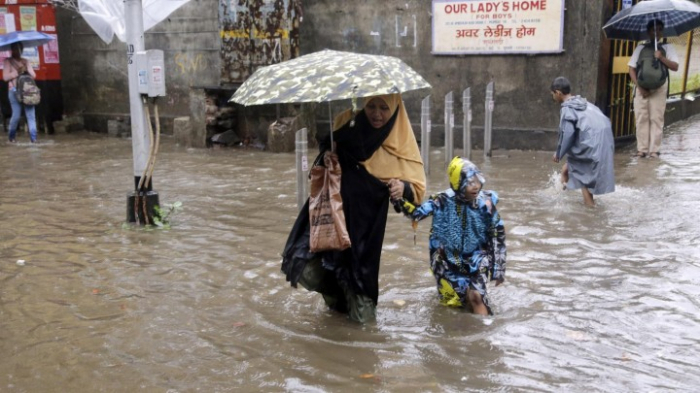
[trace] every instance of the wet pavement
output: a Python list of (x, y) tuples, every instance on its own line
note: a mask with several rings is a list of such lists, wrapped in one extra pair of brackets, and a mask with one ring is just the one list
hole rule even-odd
[[(427, 244), (428, 224), (420, 224), (415, 246), (409, 221), (391, 211), (384, 245), (377, 323), (360, 326), (326, 309), (320, 296), (289, 287), (280, 271), (280, 254), (296, 214), (294, 154), (275, 154), (259, 151), (186, 149), (164, 138), (153, 179), (162, 203), (182, 202), (184, 209), (173, 217), (170, 230), (149, 230), (124, 226), (127, 193), (133, 188), (131, 141), (86, 133), (44, 137), (39, 145), (0, 142), (0, 392), (217, 392), (240, 391), (293, 392), (410, 391), (433, 392), (497, 391), (584, 392), (694, 391), (700, 383), (697, 349), (700, 344), (700, 188), (700, 116), (669, 127), (660, 159), (631, 158), (632, 148), (615, 154), (616, 193), (598, 197), (596, 209), (585, 208), (579, 191), (562, 191), (556, 183), (559, 166), (551, 162), (551, 152), (496, 151), (486, 163), (477, 150), (474, 160), (486, 174), (487, 188), (499, 191), (508, 239), (508, 282), (490, 290), (496, 316), (484, 318), (440, 306), (429, 270)], [(446, 188), (442, 149), (432, 150), (429, 193)]]

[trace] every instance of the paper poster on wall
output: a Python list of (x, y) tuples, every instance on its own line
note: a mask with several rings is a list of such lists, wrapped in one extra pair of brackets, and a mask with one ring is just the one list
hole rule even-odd
[(19, 7), (20, 22), (21, 30), (24, 31), (37, 30), (37, 24), (36, 7), (31, 6), (27, 7)]
[(5, 20), (5, 16), (7, 13), (7, 8), (5, 7), (0, 7), (0, 34), (5, 34), (7, 33)]
[(9, 13), (4, 14), (5, 33), (8, 33), (16, 31), (16, 26), (14, 14), (10, 13)]
[(26, 58), (31, 64), (34, 69), (37, 70), (40, 68), (40, 63), (38, 47), (33, 47), (31, 48), (24, 48), (22, 55), (22, 57)]
[(432, 53), (438, 55), (473, 54), (515, 54), (558, 53), (563, 52), (563, 40), (564, 0), (433, 0)]
[(57, 35), (53, 34), (49, 34), (55, 39), (42, 46), (44, 55), (44, 62), (47, 64), (59, 64), (59, 59), (58, 44)]
[[(0, 7), (0, 34), (5, 34), (14, 31), (14, 15), (7, 13), (8, 9), (5, 7)], [(3, 69), (3, 63), (5, 59), (11, 56), (11, 51), (0, 51), (0, 70)]]

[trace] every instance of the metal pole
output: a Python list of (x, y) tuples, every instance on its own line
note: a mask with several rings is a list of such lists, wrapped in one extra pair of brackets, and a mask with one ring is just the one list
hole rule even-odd
[[(687, 82), (689, 70), (690, 56), (691, 58), (692, 50), (693, 36), (694, 30), (691, 30), (688, 34), (688, 38), (687, 43), (685, 61), (684, 67), (683, 84), (682, 89), (681, 98), (685, 98), (685, 95), (687, 91)], [(668, 88), (670, 91), (670, 84)]]
[(470, 88), (468, 88), (463, 91), (463, 155), (465, 159), (471, 160), (471, 152), (472, 148), (471, 143), (471, 123), (472, 119), (471, 104), (471, 99)]
[[(145, 49), (143, 18), (142, 0), (124, 0), (126, 40), (127, 48), (128, 80), (132, 138), (133, 165), (135, 184), (138, 187), (139, 180), (147, 165), (148, 155), (150, 148), (150, 142), (146, 132), (147, 126), (142, 99), (138, 91), (138, 77), (134, 54)], [(150, 184), (144, 186), (150, 188)]]
[(145, 50), (142, 0), (123, 0), (124, 6), (127, 54), (128, 83), (130, 108), (132, 143), (134, 186), (134, 192), (127, 195), (127, 222), (138, 222), (142, 224), (152, 223), (155, 212), (154, 206), (159, 206), (158, 194), (152, 190), (152, 178), (139, 188), (139, 183), (148, 165), (152, 134), (149, 127), (150, 119), (145, 116), (145, 105), (139, 92), (139, 79), (137, 66), (134, 55)]
[(445, 97), (445, 167), (447, 167), (454, 155), (454, 137), (453, 133), (454, 129), (454, 122), (453, 93), (451, 90)]
[(431, 131), (430, 108), (430, 96), (429, 96), (422, 100), (421, 107), (421, 156), (423, 161), (425, 173), (430, 174), (430, 135)]
[(297, 183), (297, 204), (299, 211), (303, 207), (308, 196), (309, 189), (308, 188), (308, 178), (307, 174), (308, 170), (308, 157), (307, 128), (302, 128), (296, 132), (296, 161)]
[(328, 101), (329, 125), (330, 139), (331, 146), (330, 147), (330, 151), (335, 151), (333, 144), (333, 126), (334, 120), (332, 114), (332, 110), (331, 103), (332, 102)]
[(492, 117), (494, 105), (493, 94), (494, 96), (494, 82), (490, 82), (487, 86), (486, 92), (485, 105), (485, 116), (484, 139), (484, 153), (485, 157), (491, 157), (492, 153), (491, 148), (492, 150)]

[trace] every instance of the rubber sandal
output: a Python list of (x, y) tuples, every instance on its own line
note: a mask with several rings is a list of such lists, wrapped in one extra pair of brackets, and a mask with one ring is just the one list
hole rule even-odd
[(638, 151), (635, 156), (638, 157), (642, 158), (646, 157), (646, 153)]
[(660, 154), (661, 153), (654, 152), (649, 154), (649, 158), (659, 158)]

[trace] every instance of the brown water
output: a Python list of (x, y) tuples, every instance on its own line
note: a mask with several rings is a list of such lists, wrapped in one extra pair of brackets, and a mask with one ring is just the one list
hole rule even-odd
[[(487, 391), (610, 392), (694, 391), (700, 384), (700, 262), (700, 118), (674, 126), (665, 138), (661, 160), (630, 158), (629, 151), (616, 154), (617, 193), (599, 197), (596, 209), (584, 208), (580, 192), (558, 190), (555, 182), (558, 166), (550, 162), (551, 152), (497, 152), (489, 162), (475, 158), (487, 177), (487, 187), (500, 192), (500, 207), (508, 232), (508, 272), (506, 285), (490, 289), (496, 315), (487, 319), (439, 306), (427, 259), (427, 224), (420, 224), (416, 246), (408, 221), (391, 212), (384, 249), (377, 323), (362, 326), (326, 309), (320, 296), (289, 287), (280, 271), (280, 253), (296, 214), (294, 155), (253, 151), (184, 149), (165, 139), (153, 178), (162, 203), (182, 202), (185, 209), (174, 217), (171, 230), (124, 229), (126, 194), (133, 188), (131, 142), (88, 133), (45, 137), (39, 146), (0, 144), (0, 391), (5, 392), (317, 392), (402, 391), (441, 392)], [(429, 192), (446, 188), (441, 149), (433, 151)]]

